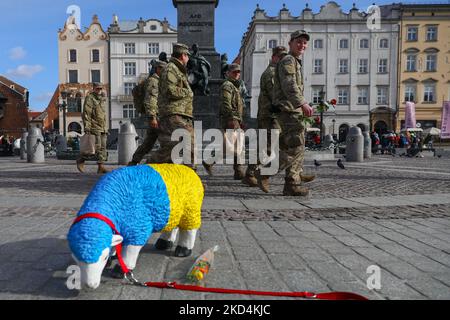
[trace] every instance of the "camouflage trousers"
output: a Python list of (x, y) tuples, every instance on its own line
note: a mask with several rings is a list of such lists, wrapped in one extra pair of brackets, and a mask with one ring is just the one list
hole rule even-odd
[[(272, 129), (276, 129), (280, 130), (281, 129), (277, 119), (271, 118), (260, 118), (262, 119), (258, 119), (258, 129), (266, 129), (267, 131), (267, 155), (270, 156), (271, 154), (270, 149), (271, 151), (271, 131)], [(260, 165), (260, 160), (258, 155), (258, 163), (256, 164), (250, 164), (247, 169), (246, 174), (246, 176), (251, 177), (255, 177), (256, 173), (257, 170)], [(259, 140), (258, 142), (258, 149), (259, 147)]]
[(295, 184), (300, 184), (301, 180), (301, 173), (303, 172), (303, 168), (305, 153), (305, 128), (299, 117), (299, 114), (283, 112), (277, 116), (281, 129), (280, 140), (280, 166), (279, 171), (286, 170), (286, 183)]
[[(185, 165), (195, 169), (194, 160), (194, 156), (195, 152), (194, 145), (195, 140), (193, 123), (193, 119), (179, 115), (170, 115), (172, 116), (165, 117), (160, 120), (158, 135), (158, 139), (160, 143), (161, 148), (151, 156), (151, 163), (173, 163), (172, 154), (172, 150), (181, 142), (177, 141), (172, 141), (172, 135), (176, 129), (183, 129), (189, 134), (191, 148), (190, 161), (183, 162)], [(184, 158), (182, 154), (175, 155)]]
[(134, 154), (132, 160), (135, 163), (140, 163), (143, 158), (147, 154), (152, 150), (158, 138), (158, 134), (159, 134), (158, 130), (153, 128), (149, 128), (146, 133), (146, 137), (143, 143), (138, 148)]
[[(97, 163), (100, 164), (104, 163), (107, 159), (107, 152), (106, 148), (107, 140), (107, 134), (105, 133), (98, 134), (90, 133), (95, 136), (95, 155), (97, 159)], [(89, 157), (81, 156), (81, 159), (85, 161), (89, 159)]]

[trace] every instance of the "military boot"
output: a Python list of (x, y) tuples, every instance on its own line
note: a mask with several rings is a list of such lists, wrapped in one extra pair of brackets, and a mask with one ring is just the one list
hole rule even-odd
[(309, 194), (309, 189), (297, 183), (290, 181), (286, 181), (285, 184), (283, 192), (284, 197), (285, 196), (308, 196)]
[(77, 169), (82, 173), (86, 172), (84, 171), (85, 167), (84, 168), (85, 164), (85, 161), (82, 159), (77, 159), (76, 163), (77, 165)]
[(269, 182), (270, 176), (267, 176), (261, 175), (259, 171), (256, 173), (256, 177), (258, 186), (263, 192), (268, 193), (269, 193), (269, 187), (270, 183)]
[(242, 183), (243, 183), (251, 187), (258, 187), (258, 181), (255, 176), (246, 175), (242, 181)]
[(207, 163), (203, 161), (202, 164), (209, 176), (213, 176), (213, 172), (212, 171), (213, 165), (211, 164), (207, 164)]
[(103, 163), (99, 163), (98, 165), (98, 169), (97, 173), (100, 174), (104, 174), (109, 172), (109, 170), (108, 170), (104, 167)]
[(305, 175), (301, 174), (301, 181), (306, 183), (314, 181), (316, 177), (315, 175)]
[(241, 180), (245, 177), (245, 173), (242, 167), (240, 166), (236, 166), (234, 169), (234, 180)]

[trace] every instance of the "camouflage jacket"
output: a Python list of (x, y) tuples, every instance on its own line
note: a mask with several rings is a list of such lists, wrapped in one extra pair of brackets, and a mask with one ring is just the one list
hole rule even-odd
[(173, 115), (181, 115), (193, 118), (193, 93), (188, 82), (186, 68), (180, 61), (174, 58), (171, 58), (168, 65), (162, 72), (159, 83), (159, 87), (158, 108), (160, 117), (167, 117)]
[(242, 122), (243, 118), (243, 111), (244, 107), (243, 104), (243, 100), (240, 93), (240, 82), (229, 78), (224, 81), (221, 87), (220, 92), (220, 115), (222, 126), (225, 127), (229, 121), (234, 119)]
[(263, 73), (260, 80), (260, 92), (258, 100), (258, 119), (275, 118), (271, 110), (272, 109), (273, 99), (274, 77), (276, 64), (271, 63)]
[[(273, 97), (274, 101), (274, 104), (280, 107), (283, 112), (293, 112), (294, 110), (307, 103), (303, 95), (304, 89), (304, 84), (302, 70), (302, 61), (289, 54), (287, 54), (277, 65), (275, 69)], [(301, 111), (298, 111), (301, 115)]]
[(159, 78), (158, 74), (154, 73), (148, 80), (146, 84), (144, 103), (145, 111), (146, 116), (149, 116), (155, 118), (158, 116), (158, 104), (159, 82)]
[(85, 131), (90, 131), (93, 135), (98, 135), (102, 133), (107, 133), (107, 129), (106, 122), (107, 122), (106, 115), (106, 111), (105, 100), (103, 96), (99, 96), (95, 93), (90, 93), (85, 99), (83, 108), (83, 112), (82, 117), (84, 125)]

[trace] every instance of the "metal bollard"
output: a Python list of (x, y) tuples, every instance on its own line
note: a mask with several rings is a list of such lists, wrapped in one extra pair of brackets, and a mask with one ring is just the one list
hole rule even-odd
[(346, 141), (346, 162), (364, 162), (364, 138), (361, 129), (358, 127), (352, 127), (349, 131)]
[(20, 159), (23, 160), (27, 160), (27, 142), (28, 132), (24, 131), (22, 135), (22, 137), (20, 143)]
[(27, 162), (32, 163), (45, 163), (44, 141), (40, 128), (32, 128), (29, 133), (27, 139)]
[(372, 141), (370, 135), (370, 133), (367, 126), (365, 126), (365, 130), (366, 129), (363, 133), (364, 141), (364, 159), (371, 159), (372, 155)]
[(121, 125), (118, 140), (118, 161), (119, 165), (127, 165), (132, 159), (133, 155), (137, 148), (137, 140), (138, 136), (136, 132), (135, 126), (130, 123), (126, 122)]

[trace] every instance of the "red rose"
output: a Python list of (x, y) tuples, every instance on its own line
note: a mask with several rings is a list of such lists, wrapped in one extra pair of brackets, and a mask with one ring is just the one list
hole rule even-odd
[(336, 105), (337, 104), (337, 100), (335, 99), (333, 99), (329, 102), (333, 105)]

